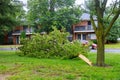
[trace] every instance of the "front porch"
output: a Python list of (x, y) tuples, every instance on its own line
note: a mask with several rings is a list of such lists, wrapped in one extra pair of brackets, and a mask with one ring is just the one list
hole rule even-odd
[[(12, 34), (13, 38), (13, 45), (17, 45), (20, 44), (20, 37), (21, 33), (14, 33)], [(26, 33), (26, 38), (29, 38), (30, 40), (32, 33)]]

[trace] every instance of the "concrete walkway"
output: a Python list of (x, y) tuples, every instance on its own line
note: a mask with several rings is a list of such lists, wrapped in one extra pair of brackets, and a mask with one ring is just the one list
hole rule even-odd
[(14, 51), (18, 50), (18, 48), (0, 48), (0, 51)]
[[(105, 49), (105, 52), (108, 53), (120, 53), (120, 49)], [(97, 52), (97, 50), (92, 50), (89, 52)]]

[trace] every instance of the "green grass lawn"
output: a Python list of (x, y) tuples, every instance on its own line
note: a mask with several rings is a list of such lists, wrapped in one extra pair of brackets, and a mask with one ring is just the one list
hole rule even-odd
[[(120, 54), (109, 54), (111, 53), (106, 54), (106, 63), (112, 65), (108, 67), (91, 67), (86, 64), (86, 63), (79, 59), (70, 60), (52, 59), (42, 59), (32, 58), (24, 57), (20, 57), (15, 54), (15, 52), (8, 52), (2, 51), (4, 52), (0, 52), (0, 76), (4, 76), (3, 77), (7, 76), (7, 80), (120, 80)], [(96, 54), (94, 53), (90, 53), (88, 56), (91, 61), (95, 63), (96, 58), (95, 60)]]
[(111, 48), (116, 49), (120, 49), (120, 43), (116, 43), (114, 44), (105, 44), (105, 48)]

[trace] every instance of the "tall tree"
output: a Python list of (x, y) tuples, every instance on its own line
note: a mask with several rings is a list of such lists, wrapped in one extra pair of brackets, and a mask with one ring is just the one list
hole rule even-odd
[(51, 28), (54, 24), (55, 27), (56, 25), (59, 30), (62, 26), (63, 26), (68, 29), (68, 26), (70, 29), (71, 25), (72, 24), (76, 22), (74, 21), (78, 21), (78, 18), (81, 12), (81, 11), (78, 7), (80, 6), (76, 7), (73, 7), (75, 2), (75, 0), (28, 0), (28, 10), (29, 8), (27, 18), (28, 18), (28, 22), (32, 24), (32, 25), (37, 24), (35, 25), (39, 25), (40, 29), (40, 30), (48, 32), (49, 32), (53, 29)]
[(22, 5), (22, 3), (20, 1), (16, 0), (0, 0), (0, 33), (3, 33), (13, 28), (12, 27), (12, 26), (17, 24), (18, 21), (20, 21), (21, 11), (23, 12)]
[[(91, 16), (90, 18), (92, 23), (93, 27), (94, 28), (97, 39), (97, 46), (98, 44), (97, 51), (97, 66), (105, 66), (105, 53), (104, 48), (105, 50), (104, 45), (105, 39), (108, 34), (114, 23), (117, 19), (119, 17), (120, 11), (120, 0), (118, 0), (114, 1), (112, 5), (113, 5), (111, 12), (108, 16), (107, 14), (107, 19), (105, 13), (105, 12), (107, 8), (107, 6), (106, 8), (107, 2), (109, 0), (85, 0), (87, 1), (86, 4), (89, 10), (88, 11), (90, 12)], [(93, 19), (94, 14), (95, 15), (98, 17), (96, 17), (98, 22), (98, 24), (96, 25)], [(106, 22), (109, 22), (109, 24), (106, 24)]]
[(8, 32), (12, 30), (14, 26), (18, 25), (16, 26), (20, 25), (24, 18), (23, 15), (24, 17), (24, 13), (25, 11), (23, 9), (23, 3), (18, 0), (0, 0), (0, 44), (3, 44), (7, 42), (3, 39), (8, 37), (6, 37), (8, 33)]

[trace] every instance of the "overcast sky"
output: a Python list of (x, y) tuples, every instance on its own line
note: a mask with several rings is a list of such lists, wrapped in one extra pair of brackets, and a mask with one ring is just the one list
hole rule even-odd
[(19, 1), (24, 1), (22, 2), (26, 4), (27, 2), (27, 0), (21, 0)]
[[(76, 0), (76, 4), (84, 4), (84, 0)], [(116, 1), (114, 0), (108, 0), (107, 5), (109, 5), (112, 1)]]

